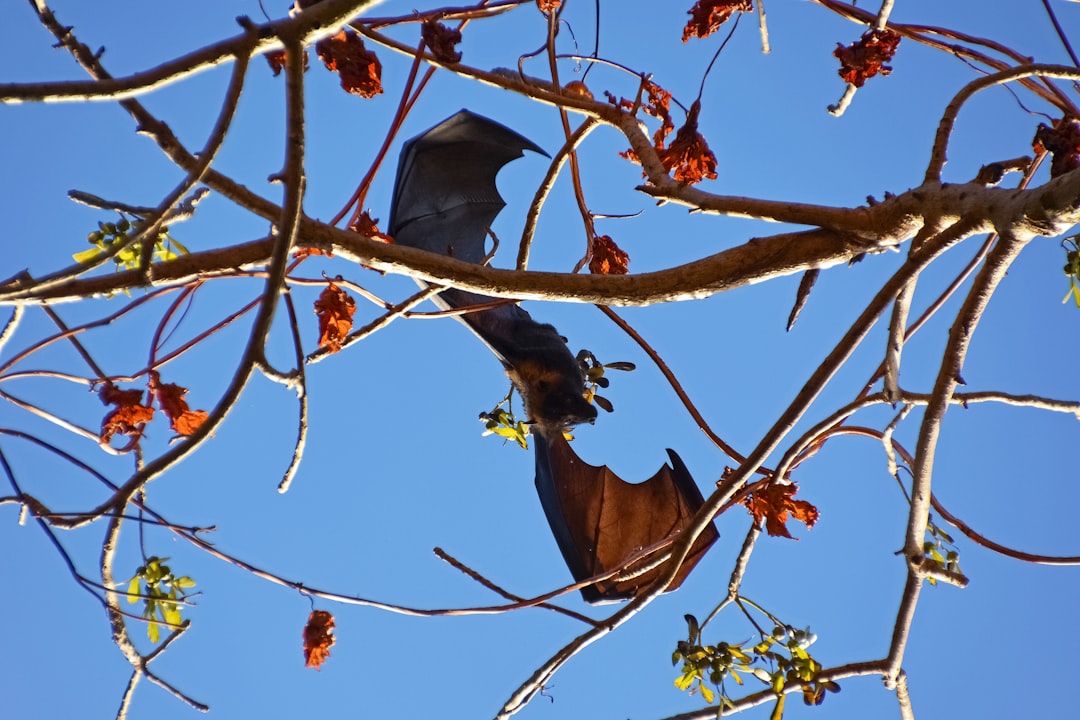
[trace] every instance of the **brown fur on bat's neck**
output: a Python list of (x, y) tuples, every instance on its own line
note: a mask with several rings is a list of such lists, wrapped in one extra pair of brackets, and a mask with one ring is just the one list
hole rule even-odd
[(542, 357), (525, 357), (512, 364), (506, 363), (506, 372), (523, 399), (528, 419), (535, 431), (546, 436), (550, 433), (560, 433), (567, 427), (587, 422), (592, 423), (596, 416), (596, 409), (583, 398), (584, 378), (578, 366), (568, 367), (563, 363), (553, 364), (545, 363)]

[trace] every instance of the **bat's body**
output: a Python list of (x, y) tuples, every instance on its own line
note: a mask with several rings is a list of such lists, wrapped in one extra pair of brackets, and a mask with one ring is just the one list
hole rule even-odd
[[(563, 437), (565, 427), (595, 420), (597, 410), (583, 398), (585, 379), (581, 366), (553, 326), (537, 322), (515, 303), (464, 314), (458, 317), (494, 352), (521, 395), (535, 435), (537, 487), (549, 523), (572, 574), (579, 582), (621, 567), (635, 552), (655, 545), (682, 529), (704, 500), (679, 457), (669, 450), (675, 469), (664, 466), (652, 479), (636, 485), (626, 484), (605, 467), (596, 468), (580, 460)], [(523, 155), (523, 150), (543, 151), (519, 134), (486, 118), (464, 110), (406, 143), (401, 153), (388, 230), (397, 243), (479, 264), (485, 262), (487, 231), (504, 204), (495, 185), (496, 174), (507, 163)], [(596, 602), (626, 598), (655, 580), (658, 570), (647, 568), (648, 558), (617, 577), (590, 585), (582, 590), (585, 600)], [(462, 308), (490, 302), (492, 298), (448, 287), (440, 293), (436, 303), (445, 308)], [(718, 535), (711, 525), (699, 538), (670, 588), (676, 587)]]

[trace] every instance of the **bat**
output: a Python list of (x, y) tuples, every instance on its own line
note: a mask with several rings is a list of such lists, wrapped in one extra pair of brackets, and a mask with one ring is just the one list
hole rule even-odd
[[(553, 325), (537, 322), (517, 304), (505, 304), (456, 316), (496, 355), (523, 400), (534, 439), (537, 491), (554, 537), (576, 582), (621, 568), (629, 558), (679, 533), (703, 503), (702, 495), (680, 458), (670, 449), (671, 467), (665, 464), (653, 477), (639, 484), (625, 483), (605, 466), (595, 467), (582, 461), (564, 438), (564, 429), (596, 420), (596, 408), (584, 398), (585, 372)], [(387, 230), (396, 243), (478, 264), (486, 262), (487, 231), (505, 204), (494, 183), (500, 169), (529, 150), (547, 156), (542, 149), (513, 130), (477, 114), (463, 110), (404, 144), (399, 161)], [(638, 560), (615, 576), (583, 587), (584, 600), (595, 603), (631, 598), (657, 578), (667, 557), (661, 552)], [(493, 298), (449, 287), (433, 299), (441, 309), (459, 309), (489, 303)], [(712, 524), (698, 538), (668, 590), (676, 588), (719, 535)]]

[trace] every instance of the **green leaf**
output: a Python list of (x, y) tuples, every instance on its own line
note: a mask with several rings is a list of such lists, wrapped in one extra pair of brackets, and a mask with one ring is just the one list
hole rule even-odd
[(776, 703), (770, 716), (770, 720), (781, 720), (783, 713), (786, 695), (779, 695)]
[(152, 621), (148, 623), (147, 630), (149, 639), (153, 644), (159, 642), (160, 636), (160, 631), (157, 623)]
[(180, 255), (185, 255), (189, 254), (189, 250), (184, 245), (174, 238), (167, 238), (171, 244), (175, 247), (175, 251)]
[(694, 615), (685, 613), (684, 618), (688, 626), (688, 635), (691, 642), (696, 641), (700, 633), (698, 621)]
[(701, 683), (700, 687), (701, 693), (704, 699), (710, 704), (714, 703), (715, 697), (714, 692), (707, 686)]
[(188, 576), (181, 576), (174, 581), (174, 585), (182, 589), (187, 589), (196, 586), (196, 582)]
[(72, 256), (74, 260), (78, 263), (88, 262), (102, 253), (100, 248), (95, 247), (81, 252), (75, 253)]
[(677, 688), (685, 691), (693, 684), (695, 677), (695, 673), (691, 672), (687, 672), (675, 679), (674, 683)]
[(180, 625), (182, 622), (181, 612), (177, 608), (175, 604), (168, 604), (172, 607), (167, 606), (163, 609), (164, 621), (170, 625)]
[(609, 413), (613, 412), (613, 405), (610, 401), (603, 397), (599, 395), (594, 395), (593, 399), (596, 405), (604, 410)]
[(130, 580), (127, 591), (127, 599), (130, 604), (136, 604), (140, 599), (140, 579), (138, 575)]

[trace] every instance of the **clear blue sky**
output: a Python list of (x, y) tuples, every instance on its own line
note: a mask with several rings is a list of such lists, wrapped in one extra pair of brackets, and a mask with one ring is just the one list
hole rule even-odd
[[(534, 595), (570, 580), (534, 495), (532, 454), (481, 436), (476, 414), (493, 406), (508, 389), (496, 360), (456, 322), (401, 322), (309, 370), (311, 430), (304, 464), (289, 494), (275, 492), (291, 453), (297, 402), (281, 387), (257, 377), (213, 440), (148, 490), (148, 501), (175, 524), (218, 526), (211, 539), (222, 550), (305, 585), (413, 606), (454, 607), (492, 604), (497, 598), (432, 555), (438, 545), (517, 594)], [(206, 556), (163, 530), (147, 529), (146, 548), (198, 582), (192, 629), (152, 665), (161, 676), (212, 708), (213, 717), (489, 718), (531, 670), (581, 630), (572, 620), (540, 610), (482, 617), (419, 619), (318, 601), (336, 615), (338, 643), (321, 673), (304, 668), (300, 642), (309, 599)], [(842, 119), (825, 112), (843, 91), (832, 49), (857, 38), (861, 29), (810, 3), (770, 0), (771, 55), (762, 55), (753, 15), (745, 18), (705, 84), (701, 127), (719, 161), (719, 179), (701, 187), (715, 193), (848, 206), (919, 184), (938, 117), (954, 93), (977, 74), (955, 58), (903, 41), (891, 77), (871, 79)], [(918, 718), (1063, 716), (1074, 679), (1072, 629), (1080, 569), (1031, 566), (991, 554), (956, 534), (970, 588), (928, 587), (921, 598), (905, 665)], [(826, 665), (879, 658), (886, 652), (904, 576), (899, 550), (907, 513), (878, 443), (841, 437), (799, 471), (800, 493), (822, 511), (816, 528), (759, 544), (743, 592), (796, 627), (810, 626), (820, 637), (812, 652)], [(624, 315), (663, 355), (718, 433), (744, 453), (755, 444), (902, 257), (889, 253), (825, 272), (794, 331), (783, 331), (798, 278), (765, 283), (697, 302), (625, 311)], [(40, 275), (66, 265), (104, 215), (66, 200), (70, 188), (139, 205), (153, 205), (181, 176), (114, 104), (0, 107), (0, 205), (6, 229), (0, 277), (25, 269)], [(0, 508), (0, 689), (6, 718), (113, 717), (131, 669), (112, 643), (102, 607), (77, 587), (43, 533), (8, 504)], [(1078, 554), (1075, 418), (983, 406), (949, 412), (936, 467), (935, 493), (952, 511), (998, 542), (1046, 554)], [(683, 613), (705, 616), (722, 595), (749, 517), (739, 508), (719, 520), (721, 540), (682, 589), (572, 661), (520, 718), (658, 718), (699, 708), (703, 701), (674, 689), (670, 653), (685, 631)], [(578, 452), (628, 479), (644, 479), (676, 448), (706, 492), (730, 462), (710, 445), (639, 348), (592, 307), (531, 304), (529, 311), (605, 361), (632, 360), (639, 370), (612, 378), (615, 413), (578, 432)], [(1036, 240), (1012, 269), (979, 328), (964, 375), (969, 388), (1080, 398), (1076, 367), (1080, 310), (1060, 302), (1068, 287), (1058, 240)], [(640, 170), (615, 155), (626, 143), (614, 130), (599, 129), (584, 149), (584, 191), (593, 212), (643, 216), (599, 224), (629, 252), (634, 272), (672, 266), (785, 228), (689, 214), (634, 192)], [(344, 94), (314, 58), (308, 78), (308, 214), (325, 220), (336, 212), (368, 167), (397, 102), (408, 60), (378, 48), (386, 93), (369, 102)], [(102, 3), (59, 2), (53, 9), (120, 76), (237, 32), (235, 15), (262, 17), (257, 3), (198, 1), (166, 7), (127, 0)], [(689, 3), (634, 2), (602, 5), (601, 54), (647, 72), (688, 106), (721, 36), (685, 45), (678, 41)], [(281, 196), (265, 179), (282, 167), (283, 82), (257, 59), (218, 168), (269, 198)], [(946, 26), (985, 36), (1045, 62), (1068, 62), (1039, 2), (988, 12), (983, 2), (897, 2), (895, 20)], [(411, 115), (399, 143), (465, 106), (505, 122), (553, 153), (562, 143), (557, 113), (551, 108), (439, 72)], [(985, 163), (1027, 154), (1038, 122), (1003, 89), (975, 99), (960, 115), (945, 178), (965, 182)], [(11, 2), (0, 15), (0, 81), (82, 79), (83, 73), (36, 23), (28, 3)], [(57, 510), (86, 509), (105, 497), (94, 481), (19, 441), (0, 439), (23, 487)], [(214, 121), (230, 70), (222, 67), (144, 99), (190, 148), (200, 147)], [(544, 25), (533, 7), (469, 27), (463, 61), (482, 68), (507, 67), (543, 43)], [(164, 380), (188, 386), (193, 407), (210, 408), (226, 384), (247, 326), (240, 322), (168, 368)], [(582, 253), (583, 235), (567, 178), (561, 180), (542, 217), (532, 267), (567, 270)], [(193, 251), (261, 237), (267, 226), (212, 195), (174, 235)], [(85, 339), (96, 360), (112, 374), (143, 367), (160, 304)], [(4, 390), (93, 429), (105, 413), (96, 396), (59, 379), (4, 380)], [(896, 717), (895, 701), (875, 677), (850, 680), (817, 711), (790, 697), (787, 717)], [(1, 404), (0, 424), (52, 439), (118, 480), (130, 473), (130, 459), (118, 460), (9, 404)], [(499, 176), (508, 205), (495, 227), (501, 238), (515, 238), (546, 161), (530, 154)], [(172, 347), (256, 295), (258, 280), (227, 280), (200, 293)], [(902, 382), (911, 391), (930, 388), (957, 299), (908, 348)], [(881, 356), (885, 336), (879, 327), (806, 419), (805, 428), (854, 396)], [(305, 264), (303, 276), (340, 273), (393, 301), (414, 291), (412, 282), (331, 261)], [(181, 720), (198, 714), (145, 681), (136, 692), (131, 717)], [(923, 277), (914, 307), (920, 311), (975, 250), (971, 241)], [(95, 576), (102, 526), (59, 535), (83, 573)], [(58, 344), (16, 368), (86, 372), (71, 348)], [(634, 79), (600, 67), (586, 79), (594, 94), (634, 95)], [(594, 9), (578, 0), (565, 13), (583, 54), (592, 48)], [(53, 331), (46, 317), (34, 310), (0, 359)], [(397, 147), (366, 203), (386, 223)], [(712, 628), (711, 641), (752, 639), (752, 629), (731, 609)], [(116, 571), (125, 580), (140, 562), (137, 529), (126, 524)], [(71, 324), (110, 313), (125, 300), (57, 308)], [(310, 287), (296, 292), (306, 348), (317, 340)], [(1080, 39), (1080, 4), (1054, 2), (1065, 31)], [(292, 357), (286, 325), (277, 323), (272, 359), (286, 367)], [(893, 414), (887, 408), (857, 417), (858, 424), (883, 427)], [(896, 434), (913, 450), (918, 411)], [(407, 14), (416, 3), (385, 2), (378, 15)], [(164, 448), (168, 431), (158, 426), (149, 446)], [(372, 307), (358, 300), (360, 323), (375, 317)], [(547, 62), (531, 60), (525, 70), (543, 77)]]

